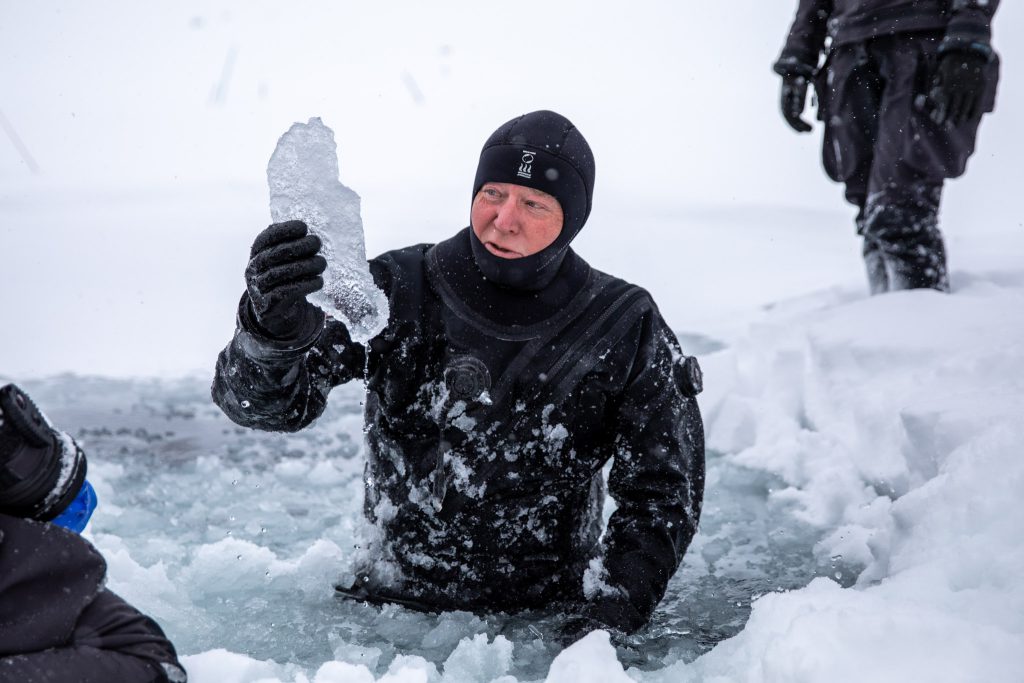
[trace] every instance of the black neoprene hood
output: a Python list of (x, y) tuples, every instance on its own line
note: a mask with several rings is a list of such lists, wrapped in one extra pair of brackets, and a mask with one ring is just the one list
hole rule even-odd
[(517, 289), (537, 290), (547, 286), (558, 272), (568, 246), (585, 224), (591, 210), (595, 172), (593, 154), (584, 137), (568, 119), (554, 112), (542, 110), (520, 116), (505, 123), (490, 136), (483, 146), (474, 182), (472, 198), (486, 182), (510, 183), (533, 188), (550, 194), (558, 200), (564, 215), (563, 229), (553, 243), (537, 254), (515, 259), (504, 259), (490, 253), (471, 229), (470, 236), (475, 261), (484, 275), (495, 283)]

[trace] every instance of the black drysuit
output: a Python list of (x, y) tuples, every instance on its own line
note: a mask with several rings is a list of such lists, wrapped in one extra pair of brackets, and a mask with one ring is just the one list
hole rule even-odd
[[(944, 246), (938, 228), (937, 218), (943, 179), (961, 176), (974, 149), (981, 112), (993, 111), (1000, 64), (994, 52), (984, 68), (985, 87), (978, 115), (956, 125), (935, 122), (930, 115), (932, 104), (928, 98), (942, 49), (969, 49), (975, 44), (989, 50), (990, 23), (1000, 1), (996, 0), (802, 0), (775, 70), (809, 73), (817, 69), (814, 82), (818, 100), (818, 118), (824, 122), (823, 165), (830, 178), (845, 185), (846, 200), (859, 207), (858, 228), (865, 238), (865, 255), (870, 272), (874, 254), (890, 254), (897, 270), (888, 274), (898, 287), (925, 286), (948, 289)], [(824, 64), (818, 69), (819, 55), (826, 49), (826, 38), (831, 38)]]
[(175, 650), (158, 625), (104, 587), (106, 564), (98, 552), (78, 535), (54, 525), (0, 514), (0, 683), (184, 683), (186, 677), (177, 660)]
[[(569, 249), (556, 277), (540, 291), (504, 289), (484, 280), (473, 259), (468, 229), (435, 246), (420, 245), (386, 253), (370, 262), (370, 271), (391, 302), (387, 328), (365, 348), (351, 341), (344, 325), (333, 321), (293, 342), (276, 342), (260, 334), (244, 295), (235, 337), (219, 357), (213, 391), (215, 402), (238, 424), (268, 430), (297, 431), (319, 417), (332, 387), (358, 378), (367, 382), (365, 514), (380, 532), (377, 560), (348, 593), (374, 600), (393, 600), (424, 609), (519, 610), (573, 602), (602, 623), (628, 631), (644, 625), (663, 594), (697, 528), (703, 494), (704, 458), (702, 423), (678, 343), (646, 291), (593, 269)], [(617, 507), (600, 544), (604, 490), (602, 467), (614, 460), (608, 482)]]

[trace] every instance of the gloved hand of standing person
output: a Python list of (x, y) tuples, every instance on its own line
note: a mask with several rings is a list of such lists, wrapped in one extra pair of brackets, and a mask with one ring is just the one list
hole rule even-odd
[(781, 108), (783, 116), (788, 124), (798, 133), (804, 133), (812, 130), (812, 126), (801, 118), (805, 104), (808, 86), (807, 78), (801, 76), (788, 75), (783, 77), (781, 92)]
[(782, 114), (787, 123), (797, 132), (804, 133), (812, 130), (812, 126), (801, 118), (805, 107), (809, 81), (814, 73), (814, 68), (793, 58), (783, 58), (776, 62), (773, 68), (782, 78), (780, 105)]
[(309, 234), (306, 224), (300, 221), (288, 221), (271, 225), (257, 236), (251, 250), (251, 257), (245, 272), (247, 289), (257, 323), (268, 335), (280, 339), (291, 338), (306, 319), (320, 312), (305, 299), (307, 295), (321, 289), (324, 284), (322, 275), (328, 263), (318, 253), (322, 243), (316, 235)]
[(932, 101), (933, 106), (930, 116), (939, 125), (947, 121), (956, 126), (980, 116), (981, 101), (986, 85), (984, 68), (989, 60), (985, 53), (972, 50), (956, 49), (945, 52), (939, 61), (929, 96)]

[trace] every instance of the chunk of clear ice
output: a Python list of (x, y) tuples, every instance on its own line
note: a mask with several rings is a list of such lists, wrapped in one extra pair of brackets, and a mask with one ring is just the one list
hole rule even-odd
[(321, 252), (327, 261), (323, 288), (307, 297), (309, 301), (346, 326), (353, 341), (364, 343), (378, 334), (387, 324), (389, 313), (388, 298), (374, 283), (367, 264), (359, 196), (339, 181), (339, 168), (333, 131), (315, 116), (307, 124), (295, 123), (279, 140), (267, 168), (271, 215), (274, 222), (301, 220), (322, 240)]

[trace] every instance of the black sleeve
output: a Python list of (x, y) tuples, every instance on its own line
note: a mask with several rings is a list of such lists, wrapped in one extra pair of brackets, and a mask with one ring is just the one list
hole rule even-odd
[(102, 590), (80, 615), (69, 642), (65, 646), (0, 659), (0, 681), (30, 681), (34, 683), (65, 683), (72, 680), (78, 683), (186, 683), (187, 676), (177, 659), (175, 650), (158, 625), (110, 591)]
[(819, 56), (823, 49), (828, 28), (828, 20), (833, 10), (833, 0), (799, 0), (798, 8), (784, 47), (775, 67), (776, 72), (783, 73), (783, 69), (790, 68), (798, 70), (801, 66), (808, 68), (812, 71), (817, 67)]
[[(137, 610), (111, 591), (103, 589), (82, 613), (72, 636), (72, 646), (82, 648), (93, 648), (131, 656), (151, 663), (156, 670), (169, 673), (173, 682), (184, 681), (184, 673), (178, 661), (175, 649), (157, 623)], [(178, 677), (173, 675), (177, 671), (182, 671)]]
[(0, 657), (43, 650), (66, 645), (83, 610), (98, 594), (106, 573), (106, 563), (94, 547), (72, 532), (52, 524), (0, 515)]
[(73, 646), (0, 659), (0, 683), (112, 683), (183, 683), (187, 680), (183, 670), (177, 668), (175, 678), (168, 678), (168, 672), (155, 663), (113, 651), (108, 651), (86, 646)]
[(952, 0), (952, 8), (950, 20), (947, 26), (946, 34), (940, 49), (944, 51), (951, 49), (969, 49), (976, 46), (987, 49), (991, 40), (991, 22), (999, 4), (999, 0)]
[(116, 681), (126, 683), (183, 683), (186, 679), (174, 649), (158, 625), (103, 587), (106, 565), (94, 548), (78, 536), (54, 525), (0, 516), (0, 682), (85, 683)]
[(696, 401), (684, 393), (680, 376), (684, 356), (675, 337), (655, 310), (643, 318), (639, 349), (616, 421), (616, 449), (608, 487), (618, 506), (610, 519), (604, 541), (603, 565), (609, 590), (599, 592), (587, 609), (589, 617), (629, 633), (646, 623), (667, 587), (697, 529), (703, 497), (704, 479), (704, 442), (702, 421)]
[[(270, 431), (294, 432), (304, 428), (322, 414), (330, 391), (336, 386), (366, 376), (367, 356), (365, 347), (352, 341), (344, 325), (317, 312), (293, 340), (275, 340), (265, 335), (256, 323), (247, 294), (243, 294), (239, 307), (234, 338), (219, 355), (211, 392), (214, 401), (230, 419), (242, 426)], [(390, 291), (393, 274), (385, 262), (375, 259), (369, 264), (376, 283), (387, 295)]]

